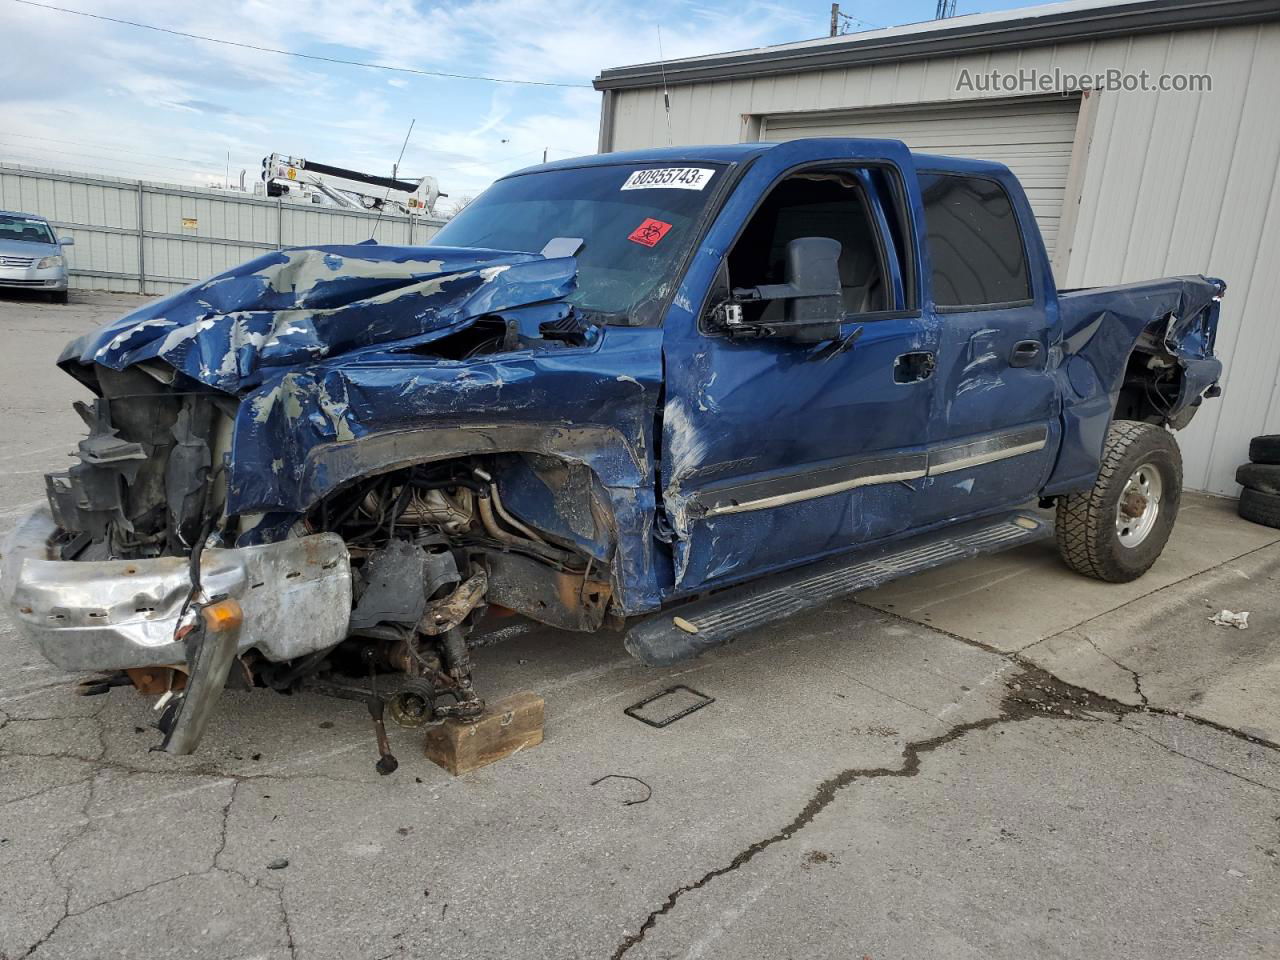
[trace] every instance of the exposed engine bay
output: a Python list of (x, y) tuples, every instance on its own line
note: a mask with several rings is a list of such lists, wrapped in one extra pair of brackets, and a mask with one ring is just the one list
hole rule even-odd
[[(542, 358), (589, 345), (594, 328), (561, 299), (572, 287), (573, 261), (514, 254), (459, 252), (452, 263), (418, 249), (383, 248), (364, 257), (341, 256), (333, 248), (276, 253), (149, 307), (68, 346), (59, 364), (96, 395), (74, 406), (88, 429), (70, 469), (45, 476), (48, 506), (21, 524), (4, 557), (3, 589), (20, 625), (48, 658), (65, 669), (99, 671), (82, 689), (93, 694), (127, 683), (159, 698), (165, 749), (181, 754), (195, 749), (212, 704), (226, 686), (292, 693), (302, 689), (368, 702), (379, 731), (384, 713), (407, 727), (477, 717), (485, 705), (473, 682), (468, 637), (487, 610), (516, 612), (565, 629), (595, 630), (616, 600), (612, 566), (618, 538), (609, 494), (585, 458), (548, 451), (537, 421), (496, 445), (489, 426), (475, 453), (435, 441), (430, 412), (444, 402), (427, 378), (445, 386), (457, 417), (460, 396), (492, 411), (505, 381)], [(406, 435), (397, 429), (411, 407), (415, 448), (410, 455), (347, 457), (342, 467), (304, 480), (308, 450), (289, 447), (300, 433), (329, 452), (367, 430), (376, 442)], [(331, 367), (352, 379), (366, 374), (394, 394), (360, 408), (346, 402), (336, 427), (330, 384), (317, 379)], [(298, 371), (299, 362), (354, 350), (357, 363), (342, 357)], [(613, 390), (634, 397), (634, 384), (618, 380)], [(569, 370), (570, 375), (597, 378), (594, 370)], [(316, 376), (310, 397), (302, 382)]]
[[(547, 489), (567, 490), (587, 514), (578, 520), (590, 534), (605, 512), (592, 512), (590, 471), (542, 455), (505, 453), (420, 464), (358, 480), (325, 497), (291, 526), (283, 543), (312, 544), (328, 536), (325, 555), (340, 553), (351, 584), (341, 631), (322, 622), (307, 630), (307, 604), (288, 608), (291, 616), (303, 618), (299, 635), (245, 646), (238, 643), (226, 682), (290, 693), (304, 688), (349, 699), (385, 702), (390, 718), (405, 726), (478, 716), (485, 702), (474, 686), (467, 637), (491, 603), (570, 629), (595, 630), (605, 617), (612, 589), (607, 568), (565, 536), (535, 529), (515, 515), (502, 500), (503, 478), (542, 477)], [(56, 531), (48, 542), (49, 555), (65, 564), (135, 561), (135, 573), (151, 561), (183, 558), (188, 578), (174, 640), (182, 639), (204, 605), (220, 601), (217, 557), (236, 541), (259, 517), (226, 515), (226, 472), (235, 401), (211, 391), (172, 391), (146, 370), (98, 371), (101, 399), (76, 405), (90, 432), (79, 445), (77, 464), (45, 479)], [(198, 650), (171, 662), (128, 665), (90, 685), (105, 689), (124, 681), (170, 700), (160, 728), (171, 734)], [(163, 603), (142, 597), (133, 611), (144, 619), (162, 611)], [(301, 582), (306, 570), (283, 574)]]

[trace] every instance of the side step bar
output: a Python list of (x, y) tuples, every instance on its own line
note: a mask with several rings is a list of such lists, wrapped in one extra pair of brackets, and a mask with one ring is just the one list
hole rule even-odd
[(1053, 524), (1031, 513), (1019, 511), (993, 518), (987, 518), (869, 550), (822, 561), (725, 590), (656, 615), (633, 626), (624, 637), (624, 646), (634, 657), (651, 666), (667, 666), (719, 646), (748, 631), (820, 606), (838, 597), (875, 588), (896, 579), (983, 554), (998, 552), (1052, 536)]

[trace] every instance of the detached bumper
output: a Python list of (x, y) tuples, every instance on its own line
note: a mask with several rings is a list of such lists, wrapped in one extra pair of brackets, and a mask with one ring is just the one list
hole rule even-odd
[[(48, 508), (41, 508), (17, 527), (5, 547), (0, 575), (0, 594), (13, 620), (45, 657), (65, 670), (109, 670), (179, 663), (186, 660), (186, 645), (172, 639), (191, 585), (186, 558), (84, 562), (51, 560), (47, 542), (56, 529)], [(328, 533), (238, 549), (206, 549), (201, 557), (201, 585), (206, 596), (226, 595), (237, 600), (244, 613), (237, 652), (255, 648), (272, 661), (288, 660), (332, 646), (346, 637), (352, 598), (349, 559), (342, 537)]]

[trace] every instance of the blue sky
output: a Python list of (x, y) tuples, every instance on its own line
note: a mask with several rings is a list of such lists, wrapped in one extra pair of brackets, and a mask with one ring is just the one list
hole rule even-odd
[[(433, 174), (451, 197), (475, 194), (501, 173), (539, 161), (545, 146), (553, 159), (595, 151), (600, 98), (589, 82), (603, 68), (657, 60), (659, 25), (667, 59), (825, 36), (830, 0), (699, 0), (693, 3), (512, 0), (436, 3), (420, 0), (225, 0), (200, 4), (102, 0), (50, 0), (60, 6), (251, 44), (408, 67), (566, 84), (571, 86), (533, 86), (425, 77), (313, 62), (182, 38), (0, 0), (0, 31), (6, 53), (0, 60), (0, 160), (172, 182), (222, 183), (229, 153), (233, 181), (244, 168), (256, 179), (262, 157), (274, 151), (373, 172), (389, 172), (412, 117), (417, 121), (401, 168), (404, 175)], [(845, 2), (841, 9), (860, 20), (853, 30), (932, 19), (935, 1)], [(1028, 5), (1017, 0), (959, 0), (958, 13), (977, 13)]]

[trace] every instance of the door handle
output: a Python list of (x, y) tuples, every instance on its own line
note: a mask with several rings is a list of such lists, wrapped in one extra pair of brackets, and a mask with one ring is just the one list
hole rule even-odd
[(936, 368), (936, 359), (934, 354), (930, 352), (913, 352), (898, 356), (894, 362), (894, 382), (900, 384), (918, 382), (928, 379), (933, 373)]
[(1034, 364), (1040, 356), (1042, 348), (1041, 343), (1036, 340), (1025, 340), (1015, 343), (1010, 356), (1010, 367), (1025, 367)]

